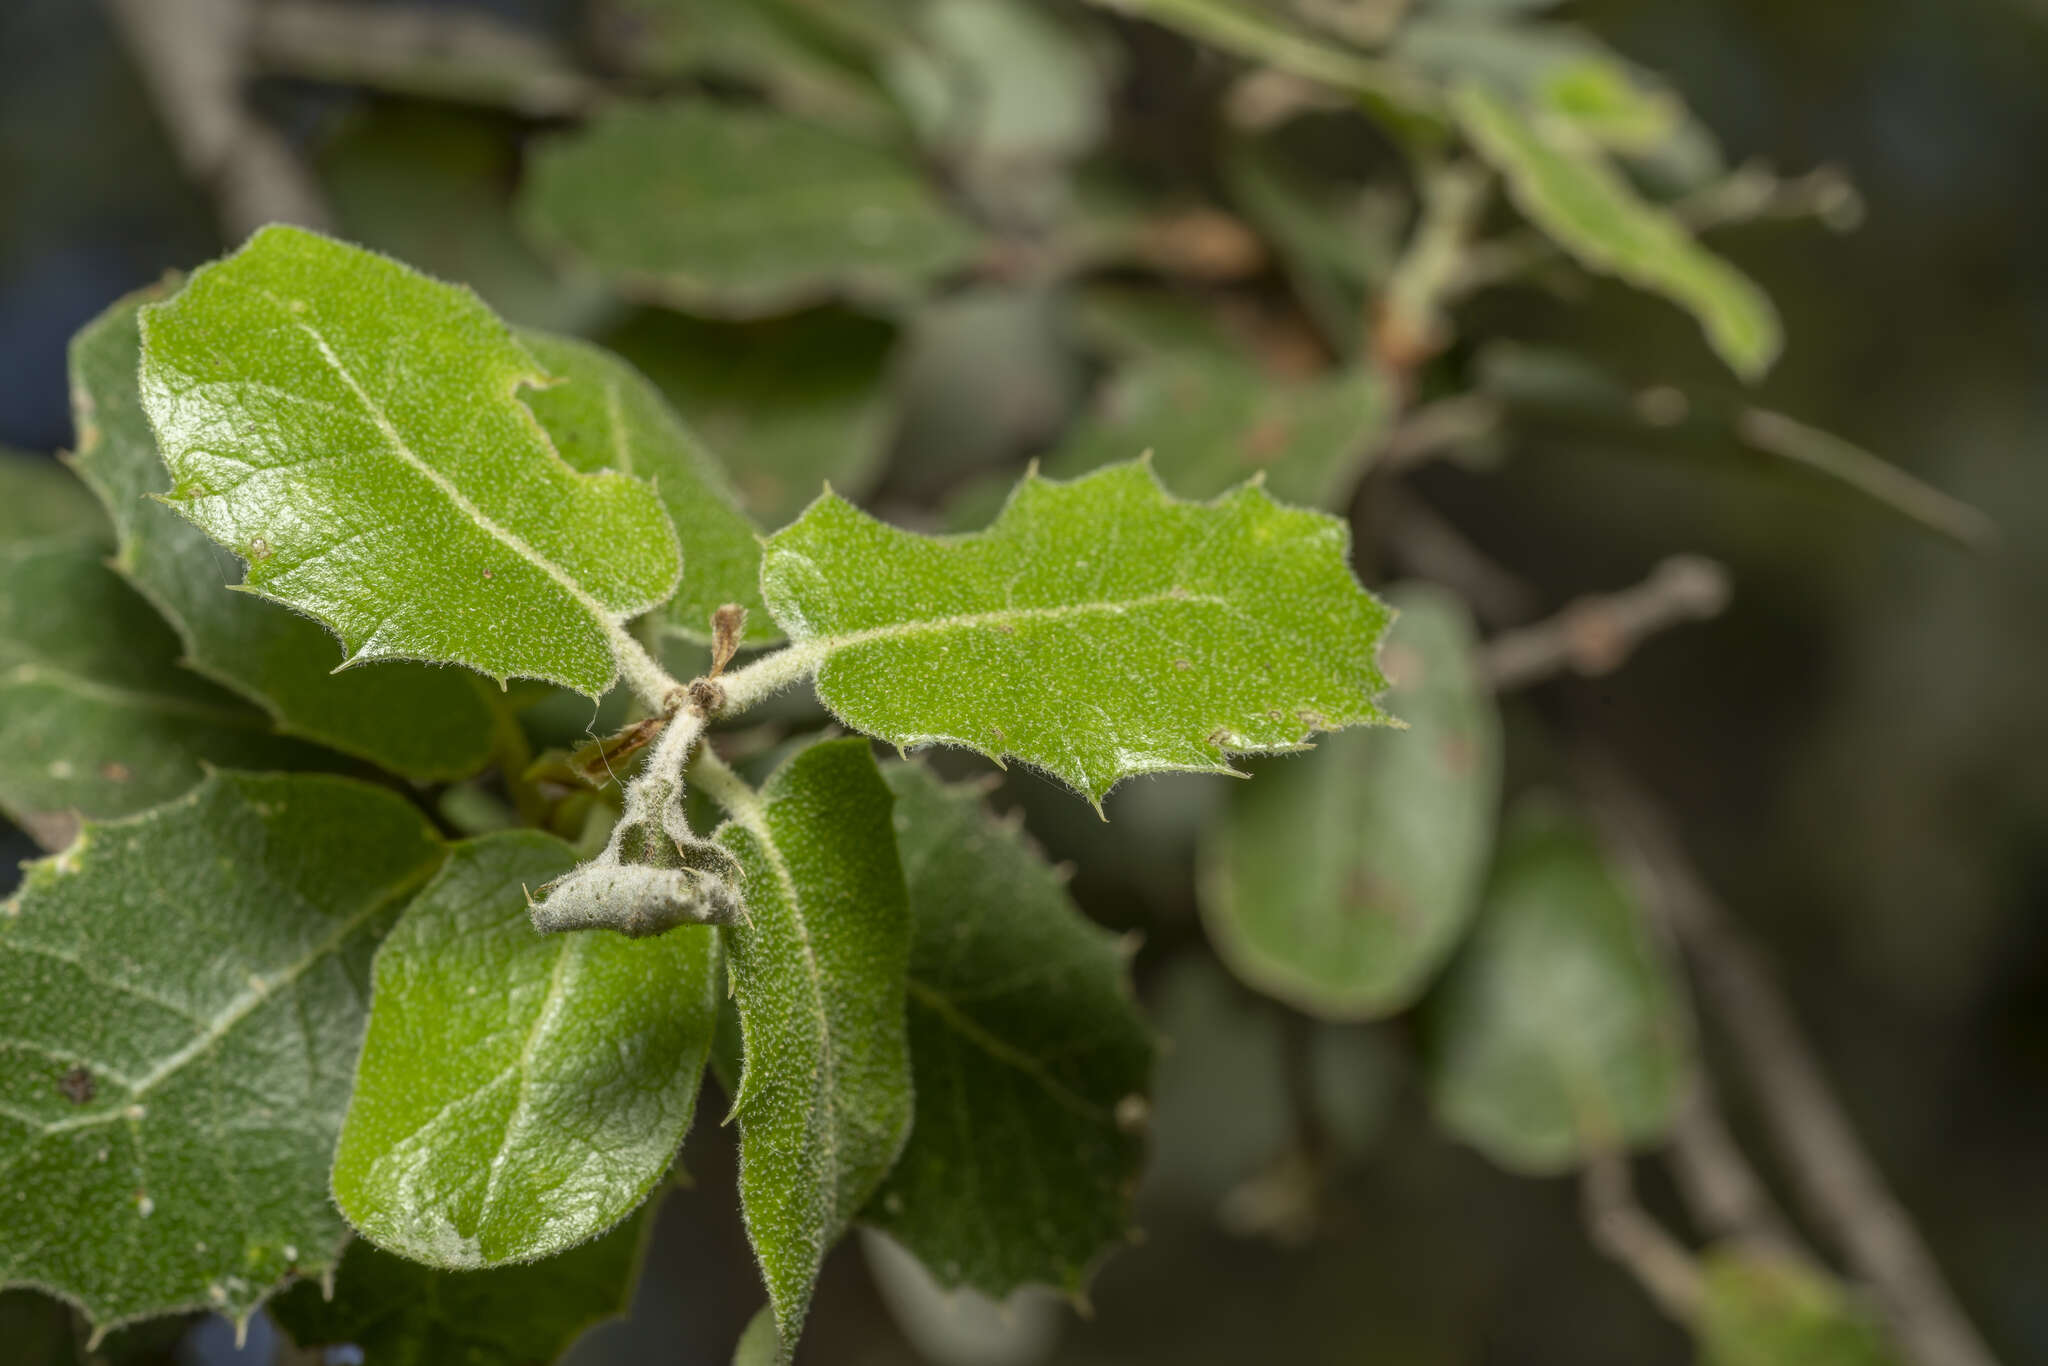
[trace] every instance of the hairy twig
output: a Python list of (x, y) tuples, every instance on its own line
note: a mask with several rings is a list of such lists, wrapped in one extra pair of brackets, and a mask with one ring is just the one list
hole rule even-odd
[(1592, 1153), (1581, 1174), (1582, 1213), (1588, 1236), (1597, 1248), (1629, 1270), (1660, 1308), (1677, 1321), (1689, 1322), (1696, 1314), (1702, 1298), (1699, 1270), (1691, 1253), (1635, 1201), (1627, 1154), (1610, 1146)]
[(248, 109), (242, 92), (254, 18), (247, 0), (107, 0), (110, 13), (143, 77), (187, 174), (211, 194), (225, 235), (236, 241), (269, 222), (287, 222), (315, 228), (328, 228), (331, 219), (321, 191), (283, 137)]
[(1694, 965), (1706, 1000), (1730, 1040), (1762, 1104), (1762, 1114), (1808, 1213), (1839, 1247), (1855, 1273), (1871, 1287), (1899, 1344), (1917, 1366), (1994, 1366), (1994, 1358), (1959, 1307), (1922, 1238), (1862, 1146), (1759, 952), (1747, 942), (1695, 869), (1658, 804), (1612, 763), (1595, 758), (1586, 765), (1597, 819), (1648, 906), (1668, 925)]
[(1699, 556), (1679, 555), (1664, 559), (1641, 585), (1621, 592), (1580, 598), (1549, 620), (1495, 637), (1486, 647), (1485, 672), (1497, 690), (1513, 690), (1567, 671), (1591, 678), (1618, 669), (1644, 640), (1677, 624), (1714, 617), (1724, 609), (1730, 595), (1726, 571), (1717, 563)]

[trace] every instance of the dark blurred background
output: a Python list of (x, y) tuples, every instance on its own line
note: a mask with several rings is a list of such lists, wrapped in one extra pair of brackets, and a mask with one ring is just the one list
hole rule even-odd
[[(1657, 452), (1618, 436), (1526, 435), (1498, 471), (1430, 470), (1420, 484), (1437, 507), (1553, 601), (1627, 582), (1674, 548), (1715, 555), (1735, 571), (1736, 602), (1720, 621), (1657, 640), (1626, 671), (1571, 695), (1683, 815), (1687, 840), (1740, 918), (1767, 946), (1865, 1138), (2004, 1361), (2048, 1361), (2048, 535), (2048, 2), (2024, 0), (1583, 0), (1564, 10), (1673, 83), (1737, 159), (1846, 166), (1869, 202), (1866, 226), (1852, 235), (1757, 227), (1716, 239), (1778, 299), (1791, 341), (1762, 401), (1842, 433), (1993, 514), (2003, 535), (1990, 554), (1959, 551), (1802, 473), (1734, 452)], [(1274, 1142), (1256, 1116), (1275, 1084), (1245, 1039), (1265, 1026), (1219, 972), (1143, 963), (1146, 1000), (1165, 1029), (1200, 1019), (1207, 1042), (1178, 1047), (1161, 1082), (1161, 1157), (1141, 1211), (1147, 1243), (1110, 1261), (1095, 1286), (1093, 1318), (1064, 1320), (1052, 1359), (1073, 1362), (1639, 1363), (1687, 1359), (1686, 1341), (1581, 1235), (1570, 1184), (1512, 1179), (1434, 1131), (1387, 1031), (1356, 1032), (1360, 1158), (1330, 1193), (1317, 1235), (1297, 1247), (1231, 1234), (1214, 1218), (1208, 1175)], [(0, 20), (0, 443), (49, 452), (70, 443), (64, 351), (71, 333), (121, 292), (222, 251), (210, 203), (184, 180), (127, 56), (88, 0), (3, 0)], [(703, 1125), (686, 1157), (699, 1185), (668, 1204), (634, 1321), (598, 1330), (576, 1360), (721, 1362), (761, 1294), (738, 1224), (728, 1131)], [(1199, 784), (1153, 783), (1111, 801), (1115, 838), (1038, 813), (1053, 806), (1027, 785), (1014, 794), (1054, 852), (1082, 859), (1085, 908), (1110, 924), (1150, 923), (1162, 944), (1194, 933), (1186, 887), (1150, 874), (1184, 851), (1130, 852), (1180, 804), (1210, 801)], [(1482, 305), (1485, 329), (1622, 357), (1634, 380), (1723, 385), (1686, 318), (1601, 288), (1569, 310), (1509, 297)], [(915, 1361), (852, 1242), (828, 1266), (805, 1355), (814, 1362)], [(283, 83), (260, 92), (266, 110), (316, 153), (371, 97)], [(568, 35), (577, 22), (568, 0), (479, 6)], [(434, 126), (434, 107), (393, 105), (379, 115)]]

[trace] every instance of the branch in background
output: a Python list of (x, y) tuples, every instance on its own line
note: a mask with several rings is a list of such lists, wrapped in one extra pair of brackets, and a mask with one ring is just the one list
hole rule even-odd
[(1506, 404), (1495, 395), (1475, 390), (1432, 401), (1410, 411), (1386, 439), (1379, 456), (1380, 467), (1398, 472), (1407, 470), (1442, 455), (1450, 455), (1498, 433), (1506, 414)]
[(320, 81), (365, 85), (404, 93), (450, 98), (505, 108), (530, 117), (552, 117), (579, 113), (594, 101), (598, 88), (557, 47), (526, 31), (477, 12), (368, 5), (341, 0), (278, 0), (261, 8), (253, 23), (251, 50), (256, 61), (271, 71)]
[(1724, 610), (1729, 598), (1728, 573), (1717, 563), (1699, 556), (1678, 555), (1663, 560), (1642, 584), (1618, 593), (1582, 597), (1545, 622), (1495, 637), (1485, 648), (1485, 671), (1497, 691), (1513, 690), (1568, 671), (1590, 678), (1614, 671), (1649, 637), (1681, 623), (1712, 618)]
[(1689, 1322), (1695, 1318), (1703, 1298), (1700, 1274), (1693, 1255), (1636, 1202), (1627, 1155), (1608, 1147), (1592, 1154), (1581, 1174), (1582, 1213), (1588, 1236), (1597, 1248), (1629, 1270), (1659, 1307), (1674, 1320)]
[(1421, 216), (1384, 290), (1373, 302), (1375, 316), (1368, 320), (1373, 360), (1406, 387), (1416, 370), (1448, 344), (1451, 332), (1443, 311), (1468, 254), (1471, 236), (1486, 205), (1491, 178), (1486, 170), (1468, 161), (1438, 165), (1426, 171), (1420, 180)]
[(1946, 494), (1842, 438), (1779, 413), (1749, 407), (1737, 416), (1735, 426), (1741, 439), (1761, 451), (1816, 469), (1966, 546), (1981, 549), (1997, 540), (1997, 525), (1982, 511)]
[(1778, 1260), (1812, 1264), (1817, 1260), (1792, 1229), (1747, 1158), (1728, 1131), (1709, 1081), (1701, 1074), (1679, 1112), (1665, 1156), (1681, 1194), (1701, 1230), (1712, 1238), (1732, 1240)]
[(282, 221), (325, 230), (331, 222), (323, 195), (283, 137), (249, 110), (242, 93), (253, 18), (246, 0), (108, 0), (110, 14), (144, 79), (186, 173), (212, 196), (224, 234), (236, 242), (264, 224)]
[(1384, 504), (1386, 548), (1403, 573), (1446, 585), (1464, 597), (1480, 620), (1498, 628), (1527, 621), (1538, 609), (1537, 595), (1527, 583), (1492, 560), (1423, 500), (1397, 483), (1387, 482), (1374, 491)]
[(1666, 924), (1692, 960), (1705, 999), (1728, 1036), (1761, 1102), (1761, 1112), (1811, 1219), (1838, 1245), (1852, 1269), (1873, 1290), (1897, 1342), (1916, 1366), (1995, 1366), (1995, 1360), (1958, 1305), (1920, 1235), (1863, 1148), (1759, 952), (1746, 941), (1691, 863), (1657, 802), (1610, 762), (1594, 760), (1587, 765), (1594, 810), (1610, 846), (1651, 910)]

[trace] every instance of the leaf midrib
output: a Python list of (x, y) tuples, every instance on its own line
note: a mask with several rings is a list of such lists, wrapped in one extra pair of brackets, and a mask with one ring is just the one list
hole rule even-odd
[(1090, 615), (1123, 615), (1134, 610), (1171, 603), (1232, 608), (1230, 601), (1219, 595), (1175, 589), (1126, 599), (1105, 599), (1046, 607), (1014, 607), (901, 622), (844, 633), (812, 635), (801, 644), (827, 658), (838, 651), (877, 641), (1027, 621), (1063, 622), (1074, 617)]

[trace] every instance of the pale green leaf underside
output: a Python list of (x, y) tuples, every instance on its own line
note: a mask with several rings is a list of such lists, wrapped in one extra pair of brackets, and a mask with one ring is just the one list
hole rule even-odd
[(998, 1300), (1034, 1281), (1078, 1294), (1096, 1258), (1129, 1237), (1130, 1202), (1143, 1154), (1142, 1117), (1152, 1058), (1152, 1038), (1138, 1013), (1117, 941), (1079, 915), (1056, 872), (1033, 850), (1018, 829), (990, 819), (975, 788), (947, 788), (920, 764), (896, 764), (885, 774), (897, 797), (895, 821), (914, 925), (909, 980), (909, 1034), (918, 1108), (909, 1144), (862, 1216), (914, 1252), (942, 1285), (968, 1285)]
[(364, 1024), (374, 944), (443, 856), (430, 826), (402, 797), (363, 784), (323, 777), (220, 773), (181, 800), (120, 824), (90, 826), (66, 853), (30, 866), (22, 890), (0, 918), (0, 1172), (14, 1192), (63, 1192), (63, 1199), (16, 1200), (0, 1225), (0, 1283), (30, 1284), (69, 1298), (100, 1326), (191, 1308), (245, 1317), (290, 1274), (320, 1275), (338, 1258), (346, 1228), (328, 1198), (327, 1170)]
[(0, 546), (47, 540), (73, 540), (100, 543), (107, 539), (107, 523), (87, 489), (53, 460), (0, 447)]
[(663, 1176), (688, 1130), (715, 1020), (718, 956), (711, 930), (692, 926), (638, 942), (609, 934), (538, 936), (528, 922), (527, 893), (576, 865), (572, 848), (540, 832), (518, 830), (456, 845), (440, 875), (416, 898), (376, 959), (374, 1008), (333, 1169), (333, 1195), (352, 1225), (377, 1245), (418, 1262), (466, 1270), (546, 1257), (597, 1235), (630, 1213)]
[(1757, 379), (1772, 366), (1783, 344), (1780, 323), (1770, 299), (1753, 281), (1698, 243), (1671, 213), (1642, 199), (1589, 138), (1563, 118), (1528, 114), (1505, 96), (1480, 82), (1464, 81), (1453, 89), (1453, 108), (1473, 147), (1501, 174), (1515, 203), (1531, 221), (1586, 267), (1661, 294), (1693, 313), (1721, 357), (1744, 378)]
[(1690, 1040), (1676, 989), (1648, 938), (1637, 908), (1615, 879), (1590, 836), (1563, 812), (1527, 802), (1510, 821), (1476, 929), (1429, 1004), (1429, 1089), (1438, 1118), (1448, 1130), (1509, 1169), (1539, 1173), (1565, 1170), (1600, 1148), (1654, 1141), (1667, 1129), (1690, 1074)]
[(1046, 460), (1046, 473), (1064, 478), (1150, 451), (1161, 479), (1185, 497), (1209, 498), (1262, 473), (1267, 491), (1279, 501), (1315, 507), (1340, 508), (1372, 455), (1391, 412), (1383, 383), (1367, 370), (1305, 380), (1281, 380), (1264, 373), (1246, 359), (1179, 354), (1127, 367), (1111, 380), (1090, 417)]
[(523, 396), (569, 464), (586, 474), (609, 468), (647, 481), (659, 495), (678, 533), (685, 569), (683, 581), (661, 615), (669, 630), (708, 641), (712, 613), (723, 604), (736, 603), (749, 609), (746, 641), (760, 645), (780, 637), (762, 602), (759, 589), (760, 533), (742, 509), (723, 469), (652, 383), (624, 360), (590, 343), (524, 330), (519, 337), (542, 364), (563, 381)]
[(342, 1257), (330, 1302), (312, 1282), (297, 1285), (269, 1305), (271, 1313), (300, 1347), (354, 1345), (376, 1366), (524, 1366), (557, 1360), (591, 1325), (626, 1314), (657, 1201), (651, 1201), (604, 1236), (541, 1262), (469, 1272), (448, 1272), (401, 1259), (357, 1238)]
[(822, 498), (797, 522), (769, 539), (763, 571), (763, 595), (793, 642), (818, 657), (818, 694), (846, 724), (900, 746), (954, 744), (1040, 766), (1095, 800), (1125, 776), (1168, 770), (1229, 772), (1228, 754), (1295, 749), (1317, 731), (1386, 720), (1373, 699), (1384, 685), (1373, 658), (1389, 613), (1356, 582), (1348, 563), (1349, 530), (1333, 517), (1276, 503), (1258, 487), (1241, 487), (1209, 503), (1182, 502), (1167, 495), (1146, 463), (1113, 466), (1068, 484), (1027, 477), (991, 528), (968, 536), (926, 537), (890, 528), (835, 497)]
[(109, 308), (72, 339), (69, 360), (77, 448), (73, 466), (104, 504), (115, 525), (119, 550), (114, 565), (177, 631), (188, 666), (264, 708), (280, 730), (322, 743), (422, 782), (467, 776), (488, 762), (497, 720), (481, 681), (465, 673), (406, 662), (334, 673), (343, 653), (327, 630), (281, 605), (228, 589), (242, 577), (242, 565), (203, 532), (154, 499), (172, 487), (141, 402), (137, 379), (141, 348), (138, 313), (143, 304), (168, 297), (166, 286), (134, 293)]
[(544, 145), (532, 158), (524, 204), (527, 221), (539, 238), (561, 245), (632, 290), (697, 312), (734, 317), (761, 316), (837, 295), (898, 302), (968, 262), (979, 248), (977, 233), (949, 209), (915, 164), (883, 146), (778, 113), (696, 100), (662, 105), (620, 104), (595, 118), (582, 130)]
[(854, 1218), (901, 1151), (913, 1118), (910, 1064), (905, 1033), (904, 983), (911, 931), (891, 816), (893, 798), (863, 739), (814, 744), (788, 760), (718, 834), (744, 867), (747, 922), (724, 929), (744, 1043), (744, 1071), (733, 1111), (740, 1124), (740, 1190), (744, 1220), (763, 1269), (782, 1342), (793, 1350), (824, 1254)]
[(1209, 935), (1226, 962), (1249, 984), (1312, 1013), (1339, 1019), (1377, 1016), (1408, 1006), (1438, 971), (1472, 918), (1492, 850), (1501, 779), (1500, 721), (1491, 691), (1478, 670), (1475, 627), (1455, 595), (1416, 584), (1392, 590), (1387, 598), (1398, 614), (1381, 657), (1394, 684), (1387, 706), (1408, 725), (1404, 731), (1346, 732), (1303, 755), (1270, 761), (1231, 793), (1230, 815), (1206, 850), (1200, 901)]
[(863, 498), (881, 474), (894, 424), (894, 398), (889, 381), (898, 332), (891, 324), (834, 306), (748, 323), (709, 321), (663, 310), (645, 310), (605, 340), (653, 379), (724, 464), (753, 518), (777, 528), (793, 519), (828, 485), (849, 498)]
[(1876, 1320), (1834, 1278), (1812, 1267), (1723, 1247), (1711, 1250), (1701, 1260), (1704, 1301), (1694, 1326), (1702, 1366), (1897, 1366), (1901, 1359), (1892, 1349)]
[(171, 503), (249, 564), (246, 586), (316, 617), (340, 635), (352, 662), (398, 657), (464, 664), (495, 678), (535, 677), (600, 697), (618, 674), (612, 647), (621, 621), (664, 602), (681, 574), (675, 534), (654, 491), (615, 470), (583, 475), (563, 461), (518, 393), (550, 376), (470, 292), (429, 279), (386, 258), (294, 228), (270, 227), (235, 254), (199, 271), (173, 300), (143, 309), (142, 396), (173, 479)]
[(101, 819), (128, 815), (181, 794), (200, 782), (204, 766), (286, 767), (321, 761), (320, 752), (277, 738), (262, 715), (177, 665), (178, 642), (152, 609), (104, 565), (100, 549), (90, 544), (48, 542), (0, 547), (0, 811), (51, 846), (66, 843), (74, 817)]

